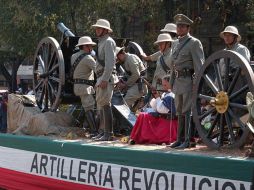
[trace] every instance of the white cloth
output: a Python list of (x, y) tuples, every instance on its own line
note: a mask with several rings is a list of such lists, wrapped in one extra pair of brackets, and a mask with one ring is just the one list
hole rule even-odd
[(164, 114), (169, 112), (169, 109), (165, 106), (164, 105), (162, 99), (165, 97), (170, 96), (174, 98), (175, 94), (174, 96), (174, 93), (171, 92), (169, 93), (170, 92), (166, 92), (162, 94), (162, 96), (155, 99), (154, 97), (150, 102), (151, 107), (157, 112), (160, 113)]

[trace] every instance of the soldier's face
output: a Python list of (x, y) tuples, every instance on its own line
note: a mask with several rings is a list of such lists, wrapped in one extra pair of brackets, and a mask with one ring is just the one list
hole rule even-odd
[(168, 81), (163, 79), (162, 82), (162, 83), (163, 90), (167, 90), (165, 91), (169, 90), (170, 86)]
[(120, 53), (117, 55), (117, 57), (118, 61), (123, 62), (124, 60), (124, 54)]
[(99, 37), (101, 36), (104, 30), (103, 28), (97, 27), (95, 29), (96, 36)]
[(223, 36), (224, 41), (226, 45), (230, 45), (233, 44), (235, 39), (235, 35), (234, 34), (225, 32)]
[(180, 36), (185, 36), (189, 31), (189, 26), (185, 24), (177, 24), (177, 29), (176, 27), (177, 33), (177, 35)]
[(166, 49), (167, 47), (167, 43), (165, 42), (161, 42), (157, 45), (159, 46), (159, 50), (163, 53)]

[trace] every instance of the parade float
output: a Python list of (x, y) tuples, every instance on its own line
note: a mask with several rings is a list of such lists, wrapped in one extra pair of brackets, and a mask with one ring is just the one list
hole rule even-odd
[[(253, 179), (254, 165), (254, 160), (246, 157), (242, 154), (225, 154), (222, 150), (232, 150), (236, 152), (244, 146), (250, 134), (248, 119), (248, 107), (245, 99), (247, 92), (254, 92), (254, 77), (252, 68), (239, 53), (223, 50), (215, 53), (209, 57), (196, 77), (196, 81), (193, 91), (193, 120), (207, 151), (203, 153), (200, 149), (180, 150), (174, 150), (165, 145), (158, 145), (150, 146), (125, 144), (118, 140), (111, 142), (95, 142), (81, 137), (82, 129), (72, 127), (72, 118), (66, 113), (59, 112), (59, 105), (65, 103), (74, 105), (78, 100), (73, 94), (70, 79), (70, 57), (78, 40), (68, 29), (60, 25), (60, 29), (64, 34), (60, 45), (53, 37), (45, 37), (39, 44), (35, 54), (33, 76), (36, 107), (27, 106), (21, 97), (10, 94), (8, 105), (8, 134), (2, 134), (0, 140), (0, 187), (6, 189), (120, 189), (169, 189), (174, 190), (178, 189), (231, 190), (250, 190)], [(135, 121), (135, 117), (116, 96), (112, 103), (119, 120), (126, 120), (130, 128)], [(137, 53), (143, 50), (134, 42), (129, 42), (129, 50)], [(222, 77), (219, 63), (223, 58), (227, 74)], [(238, 67), (231, 69), (231, 62), (237, 63)], [(209, 123), (203, 121), (209, 116)]]

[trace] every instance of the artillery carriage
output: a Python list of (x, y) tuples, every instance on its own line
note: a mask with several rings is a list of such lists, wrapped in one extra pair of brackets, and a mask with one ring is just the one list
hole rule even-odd
[[(199, 73), (196, 73), (195, 84), (193, 90), (193, 119), (199, 135), (207, 146), (211, 148), (217, 149), (221, 147), (227, 147), (234, 148), (243, 146), (245, 143), (249, 134), (249, 130), (246, 124), (248, 116), (248, 112), (245, 98), (248, 91), (254, 93), (254, 74), (250, 64), (238, 53), (231, 51), (222, 50), (214, 53), (206, 60)], [(75, 51), (75, 46), (80, 38), (75, 36), (72, 32), (61, 23), (57, 27), (63, 34), (60, 45), (53, 37), (47, 37), (41, 40), (37, 48), (34, 59), (33, 82), (36, 99), (39, 108), (43, 111), (56, 111), (61, 103), (67, 103), (72, 104), (80, 100), (74, 95), (70, 72), (71, 68), (70, 58)], [(142, 54), (142, 48), (136, 43), (125, 39), (125, 44), (128, 44), (127, 48), (131, 53)], [(121, 99), (113, 97), (112, 103), (117, 105), (122, 104)], [(123, 45), (124, 38), (116, 40), (118, 46)], [(129, 116), (124, 116), (128, 120)]]

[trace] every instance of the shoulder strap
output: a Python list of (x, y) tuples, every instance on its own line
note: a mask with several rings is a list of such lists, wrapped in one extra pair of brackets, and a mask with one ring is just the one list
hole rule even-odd
[(91, 54), (86, 53), (82, 53), (82, 54), (78, 56), (76, 60), (74, 62), (71, 69), (71, 76), (73, 77), (74, 72), (77, 66), (80, 62), (85, 56), (89, 55)]
[(191, 37), (189, 37), (183, 44), (175, 53), (176, 53), (174, 56), (175, 60), (177, 58), (179, 54), (182, 49), (191, 39)]
[(164, 71), (167, 73), (171, 70), (170, 69), (166, 64), (162, 55), (161, 55), (160, 59), (160, 63)]

